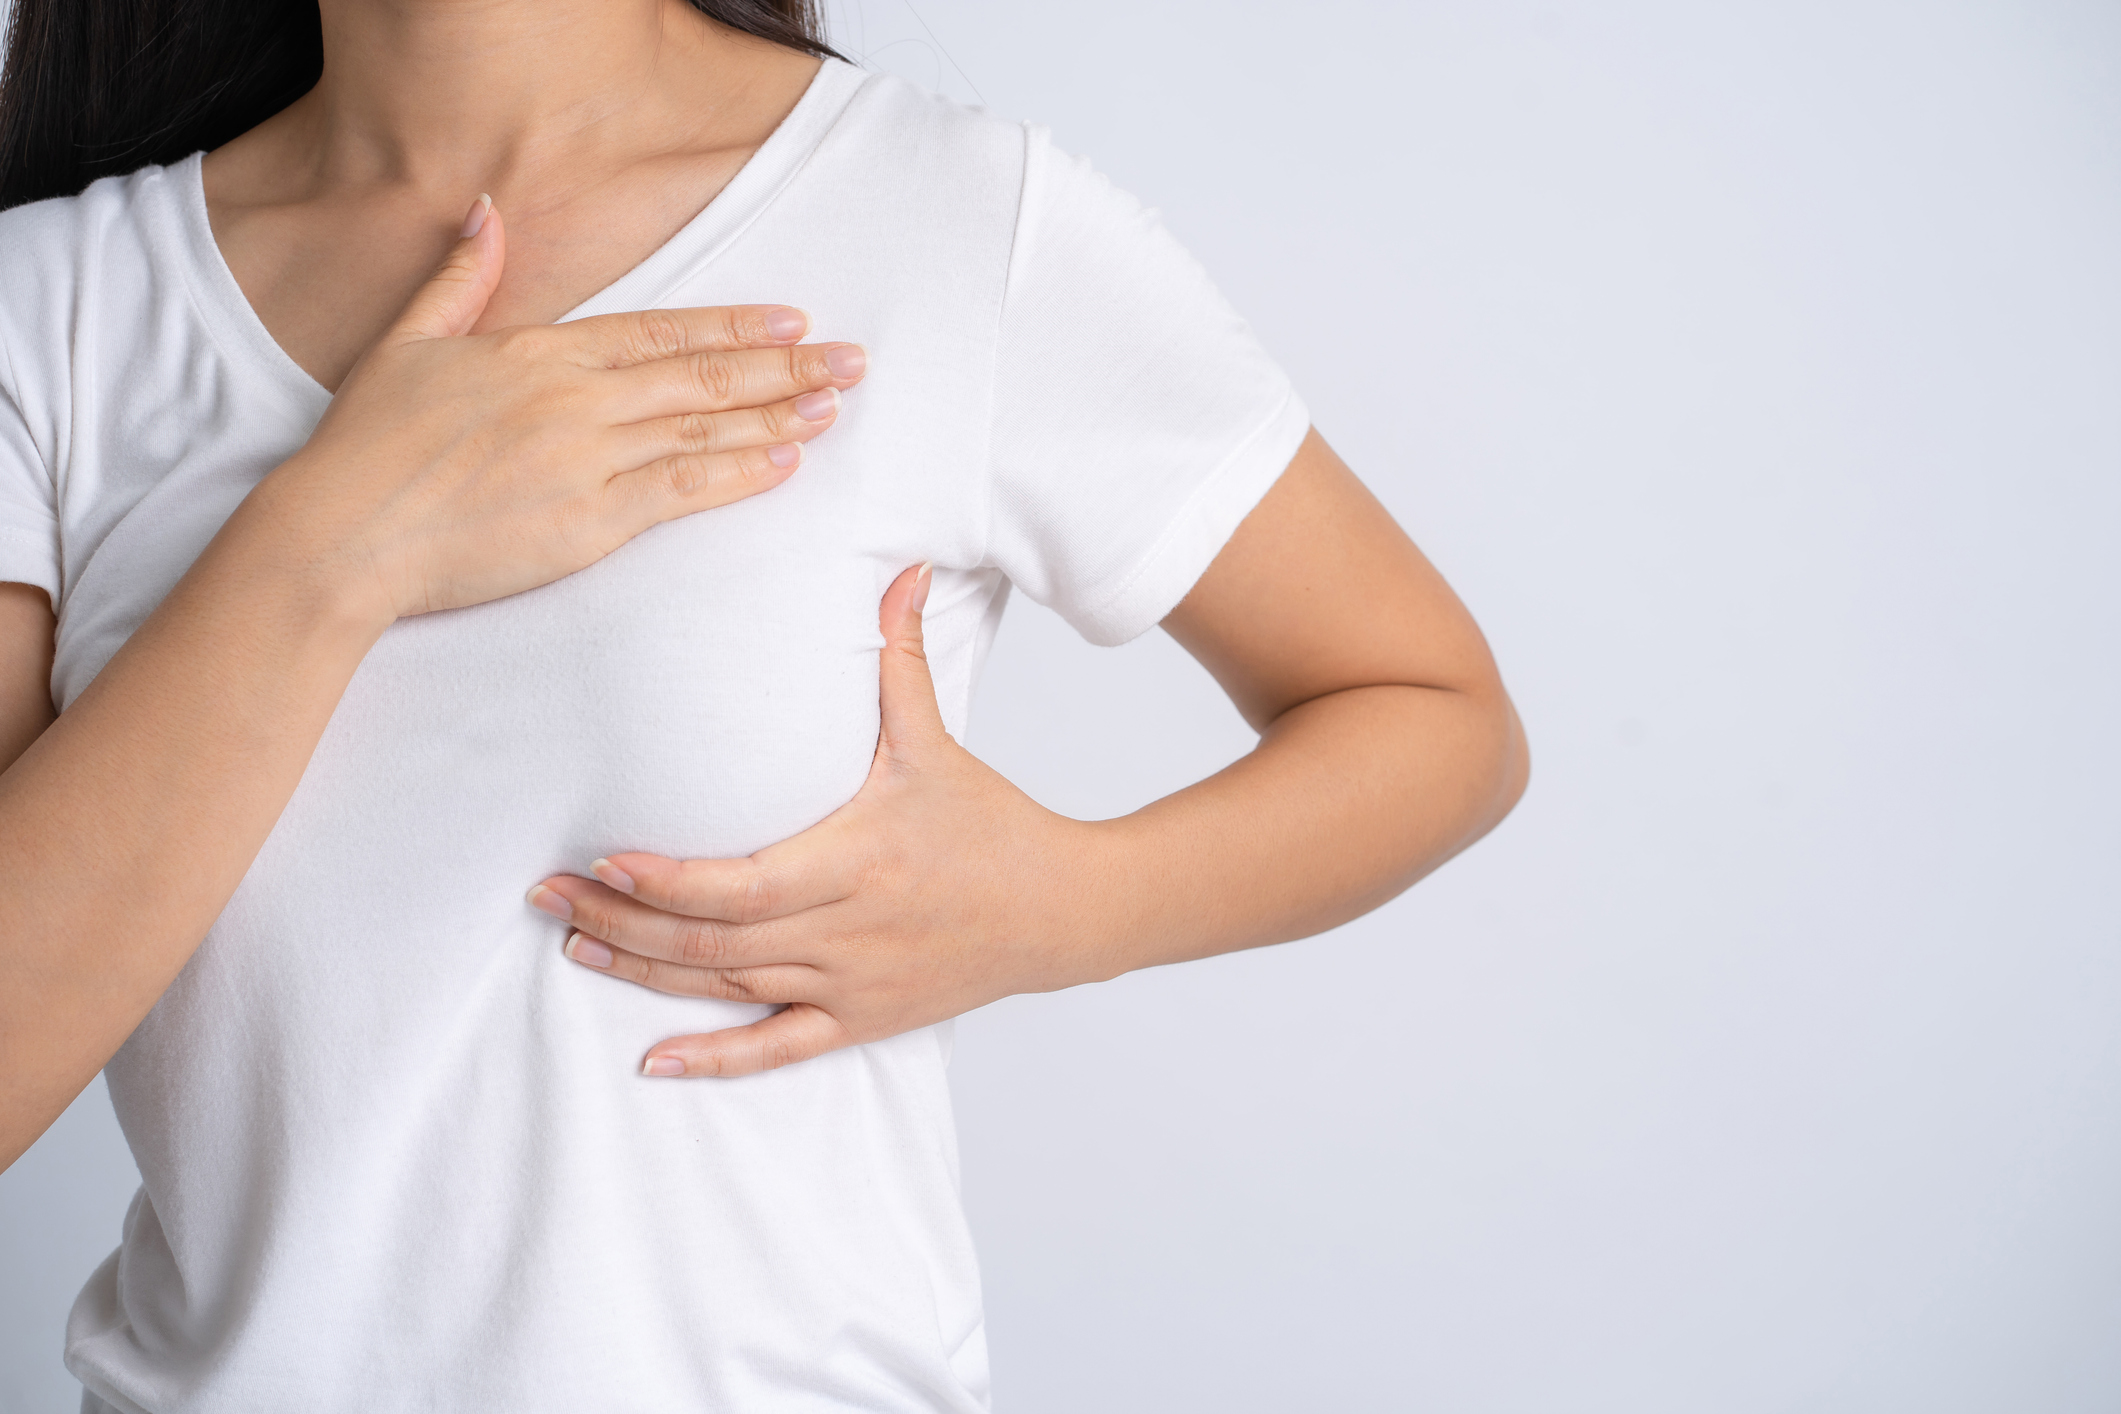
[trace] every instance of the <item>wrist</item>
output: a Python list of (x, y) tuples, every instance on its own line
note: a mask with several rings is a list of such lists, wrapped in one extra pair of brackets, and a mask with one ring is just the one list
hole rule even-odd
[(1110, 980), (1165, 959), (1155, 954), (1162, 927), (1155, 901), (1158, 877), (1128, 816), (1111, 820), (1063, 820), (1064, 855), (1070, 863), (1063, 873), (1068, 882), (1051, 916), (1069, 920), (1048, 963), (1054, 978), (1044, 991)]
[(399, 614), (370, 565), (339, 541), (287, 490), (299, 454), (263, 480), (241, 503), (201, 558), (201, 565), (242, 583), (244, 590), (329, 629), (371, 642), (395, 621)]

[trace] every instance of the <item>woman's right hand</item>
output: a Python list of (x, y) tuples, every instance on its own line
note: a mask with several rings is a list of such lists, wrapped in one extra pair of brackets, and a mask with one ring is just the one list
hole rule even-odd
[(801, 465), (802, 444), (833, 424), (843, 390), (861, 380), (867, 357), (853, 344), (796, 345), (810, 325), (802, 311), (772, 306), (655, 310), (471, 334), (501, 274), (505, 249), (502, 222), (481, 199), (448, 257), (349, 374), (307, 445), (263, 481), (238, 517), (266, 517), (269, 543), (297, 551), (305, 567), (378, 621), (474, 604), (530, 589), (582, 569), (656, 523), (736, 501), (776, 486)]

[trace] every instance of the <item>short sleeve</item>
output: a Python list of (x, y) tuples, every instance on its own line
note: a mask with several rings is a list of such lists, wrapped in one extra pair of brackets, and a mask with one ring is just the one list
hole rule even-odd
[(20, 582), (43, 588), (55, 606), (60, 602), (61, 582), (58, 523), (54, 505), (54, 486), (45, 461), (33, 439), (4, 348), (0, 348), (0, 582)]
[(1055, 609), (1092, 643), (1121, 644), (1157, 623), (1182, 599), (1295, 454), (1309, 426), (1309, 413), (1283, 373), (1196, 262), (1149, 211), (1079, 159), (1055, 151), (1042, 128), (1028, 128), (1025, 177), (998, 342), (986, 560), (1034, 600)]

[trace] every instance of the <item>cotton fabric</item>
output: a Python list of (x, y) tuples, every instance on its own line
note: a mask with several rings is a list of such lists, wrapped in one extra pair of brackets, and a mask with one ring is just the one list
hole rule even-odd
[[(978, 1411), (989, 1399), (977, 1266), (961, 1209), (947, 1079), (948, 1025), (735, 1081), (650, 1081), (636, 1067), (656, 1040), (753, 1021), (770, 1009), (658, 995), (567, 962), (564, 926), (524, 905), (528, 885), (619, 850), (736, 857), (805, 829), (855, 794), (877, 740), (878, 598), (901, 569), (936, 562), (925, 634), (945, 722), (962, 736), (979, 667), (1012, 584), (1107, 645), (1140, 634), (1173, 608), (1296, 451), (1309, 418), (1285, 377), (1153, 214), (1027, 128), (829, 60), (796, 108), (724, 192), (673, 240), (568, 317), (654, 307), (784, 301), (812, 311), (817, 336), (865, 343), (873, 370), (793, 480), (764, 496), (657, 528), (569, 579), (495, 603), (398, 622), (362, 663), (283, 816), (196, 956), (105, 1072), (143, 1180), (116, 1253), (92, 1276), (69, 1321), (66, 1360), (97, 1402), (126, 1414), (373, 1411)], [(43, 586), (59, 610), (54, 700), (70, 704), (162, 598), (252, 486), (307, 439), (330, 397), (271, 341), (213, 245), (195, 157), (0, 215), (0, 578)]]

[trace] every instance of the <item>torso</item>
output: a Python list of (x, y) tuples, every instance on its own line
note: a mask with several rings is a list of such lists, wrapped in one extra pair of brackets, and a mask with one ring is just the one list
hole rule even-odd
[[(741, 855), (810, 826), (859, 789), (876, 743), (877, 601), (893, 576), (926, 558), (938, 562), (927, 633), (949, 720), (959, 730), (1001, 577), (979, 565), (983, 425), (1023, 137), (840, 66), (734, 180), (702, 158), (682, 207), (716, 180), (728, 185), (668, 247), (590, 241), (558, 218), (532, 227), (533, 250), (580, 249), (518, 285), (513, 310), (591, 296), (586, 311), (785, 300), (874, 351), (875, 370), (796, 478), (767, 496), (653, 529), (590, 568), (534, 592), (394, 625), (355, 674), (294, 796), (219, 922), (106, 1074), (146, 1185), (119, 1262), (93, 1280), (69, 1329), (72, 1367), (155, 1414), (242, 1408), (829, 1408), (970, 1414), (984, 1391), (977, 1275), (956, 1197), (942, 1034), (925, 1030), (756, 1078), (705, 1086), (641, 1080), (638, 1057), (658, 1039), (754, 1020), (763, 1009), (665, 996), (589, 973), (561, 956), (562, 927), (522, 902), (529, 882), (624, 848), (688, 857)], [(49, 215), (81, 224), (33, 238), (42, 287), (6, 279), (0, 309), (50, 334), (21, 336), (16, 361), (81, 372), (32, 406), (59, 490), (67, 566), (53, 688), (69, 703), (155, 605), (256, 480), (302, 444), (329, 400), (300, 324), (262, 325), (244, 297), (293, 286), (220, 268), (195, 163), (116, 181)], [(955, 248), (838, 258), (848, 228), (891, 229), (899, 193), (948, 214)], [(878, 146), (923, 123), (966, 160), (933, 191)], [(361, 318), (396, 298), (373, 271)], [(434, 255), (399, 251), (395, 279)]]
[[(568, 314), (781, 300), (811, 310), (820, 336), (864, 343), (872, 368), (797, 475), (764, 496), (653, 528), (582, 572), (522, 595), (393, 625), (355, 674), (295, 794), (219, 922), (104, 1074), (144, 1179), (119, 1252), (89, 1281), (68, 1328), (68, 1367), (125, 1414), (505, 1408), (517, 1414), (649, 1409), (977, 1414), (987, 1391), (978, 1274), (959, 1200), (942, 1026), (734, 1081), (650, 1082), (635, 1069), (655, 1041), (755, 1019), (763, 1009), (659, 994), (567, 962), (561, 924), (523, 903), (528, 884), (620, 849), (723, 858), (786, 839), (855, 794), (876, 746), (878, 597), (905, 567), (935, 562), (924, 635), (945, 725), (962, 738), (978, 667), (1010, 583), (1058, 608), (1097, 642), (1123, 642), (1165, 615), (1300, 445), (1309, 417), (1285, 378), (1153, 218), (1037, 134), (845, 65), (827, 64), (782, 125), (667, 246), (608, 242), (598, 260), (547, 263), (542, 311), (596, 289)], [(195, 158), (0, 215), (0, 551), (51, 564), (60, 609), (53, 698), (71, 704), (259, 480), (305, 441), (329, 402), (319, 350), (273, 310), (272, 279), (225, 264)], [(399, 296), (380, 278), (345, 315), (379, 321)], [(448, 232), (398, 266), (416, 275)]]

